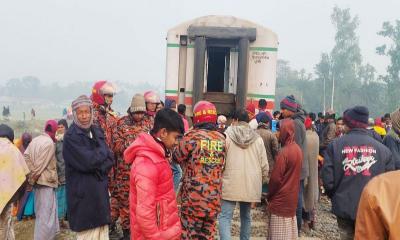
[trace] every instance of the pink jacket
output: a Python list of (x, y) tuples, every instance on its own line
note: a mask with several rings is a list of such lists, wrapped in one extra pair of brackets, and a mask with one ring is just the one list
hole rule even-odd
[(152, 136), (146, 133), (142, 133), (124, 153), (125, 162), (132, 165), (130, 179), (130, 215), (131, 239), (139, 240), (146, 239), (158, 240), (171, 239), (180, 239), (181, 235), (181, 225), (177, 207), (175, 193), (173, 187), (173, 181), (172, 172), (168, 161), (165, 156), (165, 152), (162, 146), (154, 140)]
[(185, 133), (188, 132), (189, 128), (189, 124), (185, 116), (180, 114), (181, 117), (184, 124), (184, 129)]

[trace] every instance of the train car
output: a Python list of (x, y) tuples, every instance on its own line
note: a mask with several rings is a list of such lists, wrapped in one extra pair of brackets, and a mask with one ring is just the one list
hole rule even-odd
[(218, 113), (228, 115), (237, 108), (244, 108), (250, 102), (256, 103), (260, 99), (266, 99), (268, 104), (267, 108), (271, 111), (274, 107), (278, 40), (276, 34), (269, 29), (249, 21), (230, 16), (204, 16), (181, 24), (169, 30), (167, 36), (167, 49), (165, 95), (167, 99), (172, 99), (187, 106), (188, 114), (192, 112), (192, 108), (199, 100), (205, 100), (215, 103)]

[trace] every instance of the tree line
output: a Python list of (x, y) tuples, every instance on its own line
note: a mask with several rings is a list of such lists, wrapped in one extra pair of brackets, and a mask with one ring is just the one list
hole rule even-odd
[(315, 65), (314, 74), (308, 73), (303, 69), (299, 71), (291, 68), (289, 62), (284, 60), (279, 60), (277, 70), (277, 85), (276, 102), (280, 101), (286, 94), (294, 94), (308, 111), (321, 112), (325, 110), (332, 109), (341, 114), (348, 107), (356, 105), (366, 105), (370, 110), (372, 116), (379, 116), (387, 112), (391, 112), (400, 106), (400, 20), (396, 20), (394, 23), (388, 22), (384, 22), (381, 29), (377, 34), (385, 38), (387, 43), (376, 47), (376, 53), (390, 58), (390, 64), (388, 65), (386, 74), (382, 75), (378, 75), (375, 68), (370, 63), (364, 63), (359, 45), (359, 38), (357, 34), (357, 29), (359, 25), (359, 20), (357, 16), (351, 16), (350, 9), (343, 9), (335, 7), (331, 15), (331, 20), (335, 30), (335, 45), (330, 51), (321, 53), (320, 61)]

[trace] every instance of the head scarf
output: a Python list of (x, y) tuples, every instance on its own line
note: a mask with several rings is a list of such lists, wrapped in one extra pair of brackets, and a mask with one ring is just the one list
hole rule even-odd
[[(83, 129), (89, 129), (93, 123), (93, 113), (92, 102), (86, 95), (82, 95), (72, 102), (73, 120), (75, 124), (79, 127)], [(91, 112), (91, 116), (89, 124), (84, 124), (80, 123), (77, 117), (77, 109), (83, 106), (87, 106), (89, 107)]]
[(22, 141), (22, 145), (24, 149), (27, 149), (28, 146), (32, 140), (32, 135), (26, 132), (24, 133), (23, 133), (21, 137)]
[(52, 141), (56, 141), (55, 137), (57, 129), (57, 121), (53, 120), (48, 120), (45, 125), (44, 131), (54, 140)]

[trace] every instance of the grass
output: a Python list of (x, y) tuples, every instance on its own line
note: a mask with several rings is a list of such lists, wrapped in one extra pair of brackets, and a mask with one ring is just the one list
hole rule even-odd
[(19, 138), (25, 132), (31, 133), (33, 137), (34, 137), (38, 135), (43, 132), (44, 128), (44, 125), (45, 121), (41, 120), (29, 120), (25, 121), (15, 120), (5, 121), (1, 118), (0, 123), (1, 124), (5, 124), (9, 126), (14, 130), (14, 134), (15, 138)]

